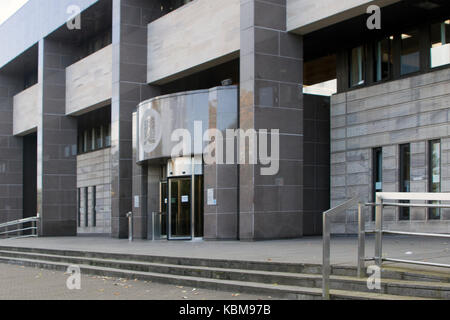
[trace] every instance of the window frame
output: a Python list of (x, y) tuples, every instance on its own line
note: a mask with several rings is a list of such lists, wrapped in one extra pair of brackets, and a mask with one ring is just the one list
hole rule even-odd
[[(404, 189), (410, 189), (411, 179), (411, 144), (409, 143), (399, 145), (399, 192), (410, 192), (410, 190), (406, 190)], [(398, 221), (411, 221), (411, 211), (409, 207), (399, 207), (398, 217)], [(409, 170), (408, 175), (409, 180), (404, 179), (404, 173), (405, 175), (404, 166), (405, 157), (404, 148), (407, 148), (408, 158), (408, 166)], [(403, 185), (405, 181), (409, 181), (407, 188)], [(409, 201), (399, 201), (399, 203), (409, 203)], [(405, 216), (405, 212), (407, 212), (407, 218), (401, 218)]]
[[(367, 61), (367, 48), (366, 44), (362, 44), (357, 46), (353, 47), (348, 50), (348, 86), (352, 89), (362, 87), (366, 85), (367, 83), (367, 71), (366, 73), (367, 65), (366, 67)], [(353, 50), (355, 50), (356, 49), (360, 49), (359, 53), (361, 53), (361, 57), (358, 57), (358, 63), (360, 66), (361, 70), (359, 70), (358, 74), (361, 74), (361, 78), (360, 82), (356, 84), (352, 84), (353, 80), (352, 77), (353, 71), (352, 67), (353, 57)]]
[[(376, 147), (372, 149), (372, 189), (373, 187), (372, 194), (373, 202), (376, 202), (376, 192), (382, 192), (382, 186), (380, 190), (380, 191), (376, 188), (376, 184), (379, 182), (383, 183), (383, 148), (381, 147)], [(372, 221), (375, 221), (375, 207), (373, 207), (372, 210)], [(377, 181), (378, 176), (377, 173), (380, 173), (381, 179), (381, 181)], [(381, 163), (379, 163), (378, 153), (379, 154), (381, 155)], [(379, 167), (381, 170), (381, 172), (378, 171)]]

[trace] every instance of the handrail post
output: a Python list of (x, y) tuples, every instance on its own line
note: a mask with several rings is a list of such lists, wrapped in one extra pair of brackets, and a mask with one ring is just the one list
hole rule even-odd
[(365, 277), (365, 222), (365, 216), (362, 203), (359, 203), (358, 206), (358, 250), (357, 273), (357, 277), (361, 278)]
[(382, 264), (382, 247), (383, 225), (383, 203), (382, 199), (378, 194), (376, 197), (376, 220), (375, 225), (376, 223), (375, 230), (376, 234), (375, 239), (375, 262), (377, 266), (381, 268)]
[(330, 268), (331, 270), (330, 263), (330, 225), (329, 220), (325, 212), (323, 215), (323, 252), (322, 275), (322, 295), (323, 299), (328, 300), (330, 299)]

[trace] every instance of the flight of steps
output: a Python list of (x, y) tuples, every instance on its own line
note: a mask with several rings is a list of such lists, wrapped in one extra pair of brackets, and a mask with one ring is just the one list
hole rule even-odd
[[(43, 249), (0, 246), (0, 263), (6, 263), (65, 271), (69, 265), (79, 265), (83, 274), (127, 278), (216, 290), (249, 293), (287, 299), (321, 299), (321, 265), (268, 262), (242, 261), (138, 255), (115, 253), (87, 252), (64, 250)], [(344, 266), (333, 266), (331, 278), (331, 299), (450, 299), (450, 273), (423, 272), (412, 269), (384, 269), (382, 273), (381, 290), (375, 291), (367, 289), (366, 279), (356, 278), (356, 268)]]

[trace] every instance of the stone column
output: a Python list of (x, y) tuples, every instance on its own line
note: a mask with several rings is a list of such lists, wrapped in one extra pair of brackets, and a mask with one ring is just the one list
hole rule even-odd
[(77, 228), (76, 156), (77, 152), (77, 124), (75, 118), (65, 116), (65, 69), (73, 62), (72, 49), (58, 41), (43, 39), (39, 43), (39, 63), (38, 80), (41, 85), (38, 113), (37, 149), (38, 159), (37, 163), (38, 189), (38, 211), (41, 215), (40, 236), (76, 236)]
[(158, 95), (158, 89), (146, 85), (147, 71), (147, 24), (161, 15), (161, 7), (159, 1), (133, 0), (113, 0), (113, 24), (112, 28), (113, 62), (113, 92), (111, 110), (111, 164), (112, 186), (112, 208), (111, 212), (112, 236), (118, 238), (126, 238), (128, 234), (128, 223), (126, 213), (132, 211), (132, 176), (133, 172), (132, 139), (132, 114), (140, 102), (154, 96)]
[[(330, 98), (328, 97), (313, 95), (304, 95), (304, 164), (303, 173), (304, 181), (303, 204), (304, 215), (303, 219), (304, 223), (303, 228), (304, 235), (322, 235), (322, 213), (329, 209), (330, 197), (330, 114)], [(364, 179), (364, 175), (360, 175), (360, 179)]]
[[(382, 176), (382, 192), (398, 192), (399, 188), (399, 151), (398, 145), (391, 145), (382, 147), (382, 163), (383, 167)], [(398, 221), (398, 208), (388, 207), (383, 209), (383, 218), (385, 222), (393, 222)]]
[[(204, 164), (204, 194), (203, 198), (204, 208), (204, 238), (208, 240), (234, 240), (238, 239), (238, 195), (239, 197), (237, 154), (237, 139), (231, 138), (227, 141), (226, 133), (226, 129), (236, 129), (237, 125), (238, 99), (237, 94), (223, 93), (224, 90), (215, 90), (209, 92), (209, 129), (214, 128), (221, 132), (224, 139), (223, 158), (223, 163)], [(230, 164), (226, 164), (227, 154), (227, 146), (233, 145), (234, 162)], [(214, 198), (217, 203), (208, 203), (208, 192), (214, 192)], [(232, 125), (228, 122), (232, 119)]]
[(147, 197), (148, 193), (147, 182), (147, 166), (144, 164), (138, 164), (137, 161), (138, 157), (137, 152), (137, 136), (138, 138), (137, 127), (138, 122), (137, 113), (133, 113), (133, 185), (132, 189), (133, 199), (133, 236), (138, 239), (147, 239)]
[[(411, 192), (428, 192), (428, 188), (427, 184), (428, 180), (427, 165), (427, 143), (428, 142), (424, 141), (417, 142), (411, 143), (411, 163), (410, 184)], [(427, 220), (427, 209), (423, 208), (410, 208), (410, 219), (422, 221)], [(418, 203), (424, 203), (419, 201)]]
[(13, 97), (22, 90), (22, 85), (18, 78), (0, 72), (0, 167), (0, 223), (23, 218), (22, 212), (23, 206), (23, 187), (22, 166), (23, 156), (22, 139), (18, 137), (13, 137)]
[(263, 176), (260, 171), (261, 165), (246, 164), (240, 165), (240, 220), (239, 224), (241, 240), (299, 237), (303, 235), (303, 214), (302, 209), (303, 179), (302, 175), (303, 161), (302, 149), (303, 143), (303, 110), (302, 93), (303, 71), (303, 46), (301, 37), (286, 32), (286, 0), (273, 1), (241, 0), (240, 105), (240, 129), (280, 129), (280, 165), (278, 174), (273, 176)]

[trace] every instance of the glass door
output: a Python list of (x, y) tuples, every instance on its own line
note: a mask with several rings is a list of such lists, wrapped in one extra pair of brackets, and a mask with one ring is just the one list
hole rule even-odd
[(191, 178), (171, 178), (169, 181), (169, 197), (170, 201), (169, 210), (169, 239), (192, 239), (191, 224)]

